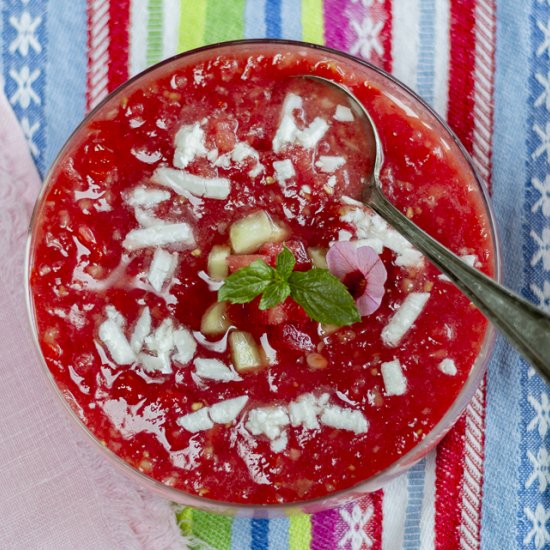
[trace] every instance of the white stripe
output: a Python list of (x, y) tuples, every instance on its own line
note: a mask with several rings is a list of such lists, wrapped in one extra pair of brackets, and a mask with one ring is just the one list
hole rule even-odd
[(417, 70), (419, 41), (418, 37), (419, 33), (419, 0), (394, 0), (392, 7), (393, 12), (392, 29), (393, 34), (392, 47), (392, 54), (393, 74), (411, 88), (415, 89), (417, 81)]
[(434, 99), (433, 104), (434, 108), (443, 118), (447, 118), (448, 106), (449, 78), (450, 48), (450, 7), (449, 0), (440, 0), (436, 2), (435, 27), (435, 68), (434, 91)]
[(420, 548), (423, 550), (432, 550), (435, 546), (435, 497), (436, 475), (436, 459), (437, 453), (434, 449), (426, 457), (424, 492), (424, 499), (420, 524)]
[(393, 550), (402, 548), (404, 538), (405, 514), (407, 507), (407, 498), (408, 494), (407, 487), (407, 474), (403, 474), (390, 482), (384, 489), (382, 508), (382, 518), (383, 523), (382, 534), (382, 550)]
[(249, 38), (264, 37), (266, 33), (265, 15), (266, 5), (266, 0), (250, 0), (245, 3), (244, 22), (244, 37)]
[(147, 67), (146, 55), (147, 33), (148, 0), (132, 0), (130, 10), (130, 36), (129, 69), (130, 76), (133, 76), (142, 71)]
[(164, 0), (163, 13), (163, 45), (162, 58), (165, 59), (178, 53), (178, 38), (180, 15), (180, 0)]

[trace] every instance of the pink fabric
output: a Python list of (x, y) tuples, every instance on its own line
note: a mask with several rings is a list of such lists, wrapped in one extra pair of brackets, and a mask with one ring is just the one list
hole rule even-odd
[(24, 252), (26, 235), (33, 204), (40, 186), (40, 181), (18, 123), (4, 95), (0, 93), (0, 257), (0, 373), (0, 546), (4, 549), (142, 549), (185, 548), (185, 541), (180, 535), (170, 503), (140, 488), (117, 472), (70, 423), (50, 387), (33, 346), (32, 338), (26, 315), (24, 288)]

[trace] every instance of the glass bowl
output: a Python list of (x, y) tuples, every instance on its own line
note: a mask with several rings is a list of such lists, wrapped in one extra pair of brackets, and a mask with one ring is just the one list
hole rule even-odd
[(350, 488), (335, 492), (318, 499), (287, 504), (249, 505), (218, 501), (190, 494), (157, 481), (128, 464), (100, 442), (81, 420), (61, 391), (47, 365), (39, 345), (35, 305), (30, 282), (30, 269), (34, 262), (33, 246), (36, 228), (46, 193), (55, 180), (56, 170), (63, 158), (81, 139), (90, 119), (107, 117), (110, 108), (121, 94), (127, 94), (149, 79), (154, 79), (175, 67), (198, 62), (223, 53), (253, 52), (257, 48), (257, 53), (289, 51), (299, 55), (303, 52), (319, 56), (319, 63), (336, 63), (344, 67), (357, 78), (369, 82), (382, 89), (397, 103), (403, 106), (414, 105), (414, 109), (421, 113), (423, 122), (437, 128), (440, 133), (448, 137), (449, 146), (455, 150), (456, 157), (478, 187), (489, 222), (494, 251), (493, 273), (497, 279), (501, 278), (499, 248), (494, 217), (486, 189), (476, 172), (469, 156), (458, 139), (441, 118), (416, 94), (394, 78), (375, 66), (347, 54), (325, 47), (299, 42), (266, 39), (262, 40), (244, 40), (217, 44), (186, 52), (171, 58), (136, 76), (113, 92), (87, 116), (68, 140), (50, 169), (34, 209), (27, 245), (26, 274), (26, 292), (29, 316), (37, 349), (47, 376), (65, 409), (74, 420), (74, 426), (79, 425), (109, 460), (130, 477), (173, 501), (212, 512), (244, 516), (275, 517), (294, 511), (312, 513), (343, 504), (368, 492), (378, 490), (390, 480), (404, 472), (435, 447), (457, 420), (471, 399), (483, 378), (490, 355), (494, 345), (495, 329), (489, 324), (478, 356), (464, 385), (454, 402), (434, 428), (415, 446), (384, 470)]

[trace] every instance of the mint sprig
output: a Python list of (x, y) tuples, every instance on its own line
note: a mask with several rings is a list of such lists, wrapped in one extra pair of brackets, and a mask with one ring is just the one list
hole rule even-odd
[(249, 302), (261, 294), (259, 308), (263, 310), (275, 307), (290, 296), (303, 308), (310, 318), (321, 323), (343, 326), (351, 324), (361, 319), (353, 298), (343, 283), (326, 269), (314, 268), (307, 271), (294, 271), (296, 260), (291, 251), (285, 247), (277, 256), (275, 268), (270, 267), (262, 260), (257, 260), (227, 277), (218, 292), (218, 300), (241, 304)]

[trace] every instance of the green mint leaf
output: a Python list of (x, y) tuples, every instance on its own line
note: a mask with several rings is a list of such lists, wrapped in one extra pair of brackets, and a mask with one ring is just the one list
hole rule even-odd
[(348, 325), (361, 320), (354, 300), (344, 284), (327, 270), (316, 268), (303, 272), (293, 272), (288, 281), (290, 286), (292, 298), (304, 309), (310, 318), (321, 323), (330, 324), (341, 326)]
[(280, 280), (274, 280), (268, 285), (264, 291), (259, 305), (259, 309), (263, 310), (272, 308), (285, 300), (290, 294), (290, 286), (286, 281)]
[(292, 252), (285, 246), (282, 251), (278, 255), (276, 261), (276, 269), (278, 274), (285, 280), (287, 280), (291, 274), (296, 264), (296, 260)]
[(218, 300), (241, 304), (249, 302), (262, 293), (270, 284), (273, 280), (276, 273), (274, 269), (261, 260), (256, 260), (248, 266), (238, 270), (226, 278), (223, 285), (218, 292)]

